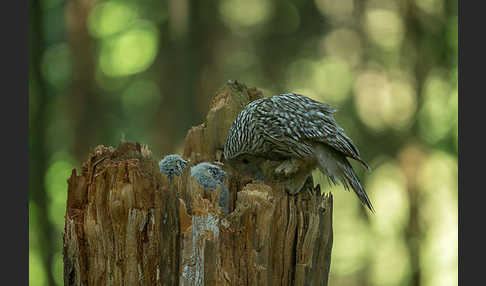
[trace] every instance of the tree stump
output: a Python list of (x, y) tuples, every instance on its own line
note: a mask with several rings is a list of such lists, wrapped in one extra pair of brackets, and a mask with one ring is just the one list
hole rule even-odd
[[(64, 239), (64, 285), (327, 285), (332, 250), (332, 195), (321, 195), (319, 187), (314, 188), (312, 179), (308, 180), (302, 191), (296, 195), (288, 195), (281, 184), (270, 182), (253, 182), (248, 178), (229, 172), (224, 182), (230, 194), (229, 215), (224, 215), (218, 203), (221, 189), (211, 192), (206, 190), (191, 176), (190, 167), (202, 162), (219, 162), (228, 131), (240, 110), (249, 102), (262, 96), (261, 91), (230, 80), (215, 96), (205, 122), (188, 131), (182, 157), (189, 161), (182, 174), (171, 179), (160, 173), (157, 162), (146, 146), (123, 141), (117, 148), (98, 146), (83, 165), (80, 175), (74, 169), (68, 183), (68, 195)], [(217, 163), (225, 170), (224, 164)]]

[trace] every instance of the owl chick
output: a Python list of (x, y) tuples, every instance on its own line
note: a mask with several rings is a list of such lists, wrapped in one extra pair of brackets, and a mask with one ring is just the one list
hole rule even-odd
[(187, 165), (187, 161), (183, 159), (180, 155), (176, 154), (171, 154), (166, 156), (161, 160), (159, 162), (159, 166), (160, 172), (166, 174), (171, 181), (174, 175), (179, 176), (180, 176)]
[(216, 189), (219, 184), (221, 191), (219, 201), (219, 205), (222, 209), (223, 214), (226, 215), (229, 213), (229, 191), (223, 183), (226, 176), (226, 172), (216, 165), (206, 162), (202, 162), (195, 166), (191, 167), (191, 176), (195, 178), (199, 184), (203, 186), (207, 190), (212, 191), (216, 190)]
[(358, 161), (369, 170), (367, 163), (361, 158), (358, 150), (332, 116), (337, 111), (329, 105), (318, 102), (302, 95), (288, 93), (256, 100), (248, 104), (239, 114), (230, 129), (224, 148), (224, 158), (233, 167), (239, 171), (261, 173), (260, 166), (266, 161), (277, 162), (272, 170), (272, 175), (284, 184), (287, 192), (291, 194), (296, 194), (301, 190), (308, 176), (317, 168), (335, 185), (338, 178), (348, 191), (350, 186), (357, 195), (361, 202), (374, 212), (372, 205), (364, 189), (346, 157), (351, 158)]

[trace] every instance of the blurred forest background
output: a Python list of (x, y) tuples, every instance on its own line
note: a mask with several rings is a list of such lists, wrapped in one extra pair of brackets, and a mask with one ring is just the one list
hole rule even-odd
[(336, 119), (356, 144), (373, 169), (370, 174), (357, 167), (376, 210), (376, 215), (368, 214), (353, 194), (321, 182), (325, 191), (332, 189), (334, 196), (334, 242), (329, 285), (458, 285), (458, 187), (457, 183), (458, 107), (458, 0), (223, 0), (141, 0), (137, 1), (115, 0), (30, 0), (29, 70), (29, 108), (30, 116), (29, 265), (30, 285), (63, 285), (62, 239), (68, 178), (73, 168), (78, 168), (98, 144), (118, 146), (123, 133), (127, 140), (148, 144), (157, 160), (169, 153), (180, 152), (186, 132), (203, 121), (212, 96), (229, 79), (239, 80), (251, 87), (261, 88), (267, 96), (287, 92), (297, 92), (333, 105), (339, 109)]

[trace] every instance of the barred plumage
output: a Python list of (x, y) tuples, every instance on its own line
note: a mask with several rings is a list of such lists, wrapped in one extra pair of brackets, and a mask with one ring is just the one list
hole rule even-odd
[[(250, 103), (239, 113), (230, 130), (224, 148), (224, 156), (226, 160), (233, 161), (242, 156), (249, 155), (261, 158), (284, 161), (275, 171), (285, 175), (289, 178), (298, 177), (298, 182), (292, 181), (288, 188), (289, 193), (297, 193), (304, 183), (307, 177), (314, 168), (319, 168), (323, 174), (327, 175), (332, 182), (336, 184), (336, 177), (342, 182), (346, 189), (350, 186), (356, 193), (362, 202), (373, 211), (371, 204), (364, 190), (346, 157), (354, 159), (361, 163), (369, 170), (369, 166), (361, 158), (358, 150), (344, 131), (336, 122), (333, 116), (336, 110), (327, 104), (318, 102), (305, 96), (292, 93), (258, 99)], [(300, 172), (304, 172), (303, 176), (294, 176)]]

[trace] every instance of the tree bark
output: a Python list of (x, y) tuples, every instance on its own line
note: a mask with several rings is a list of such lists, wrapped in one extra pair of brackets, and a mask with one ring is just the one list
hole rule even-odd
[(219, 190), (207, 192), (190, 174), (190, 167), (204, 161), (212, 162), (220, 161), (224, 142), (228, 131), (237, 114), (248, 102), (262, 96), (260, 90), (247, 88), (242, 84), (230, 81), (221, 89), (213, 100), (205, 122), (189, 131), (185, 143), (183, 157), (189, 162), (184, 172), (171, 180), (159, 172), (158, 165), (148, 149), (137, 143), (122, 142), (118, 148), (98, 146), (83, 166), (80, 176), (74, 169), (69, 181), (64, 240), (64, 285), (327, 285), (331, 257), (332, 239), (332, 195), (321, 195), (319, 186), (315, 188), (310, 178), (298, 195), (288, 195), (280, 184), (269, 182), (253, 182), (229, 171), (224, 183), (230, 192), (229, 214), (224, 216), (218, 204)]

